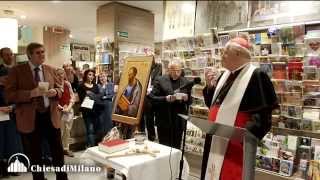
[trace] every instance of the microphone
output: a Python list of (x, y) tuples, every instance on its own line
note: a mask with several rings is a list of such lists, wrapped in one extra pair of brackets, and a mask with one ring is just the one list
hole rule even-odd
[(180, 87), (179, 89), (190, 89), (196, 84), (201, 84), (201, 78), (200, 77), (196, 77), (192, 80), (194, 81), (191, 81)]

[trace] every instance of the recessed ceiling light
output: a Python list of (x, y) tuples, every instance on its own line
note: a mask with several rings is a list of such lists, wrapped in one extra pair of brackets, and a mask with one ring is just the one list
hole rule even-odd
[(26, 19), (26, 15), (21, 15), (20, 18), (22, 19)]
[(50, 2), (54, 3), (60, 3), (62, 1), (56, 0)]
[(69, 34), (69, 38), (73, 38), (73, 35), (71, 34)]

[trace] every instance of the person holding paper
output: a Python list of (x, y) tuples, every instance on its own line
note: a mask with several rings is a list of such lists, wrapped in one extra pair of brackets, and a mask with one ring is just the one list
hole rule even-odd
[(185, 121), (178, 116), (179, 113), (183, 114), (187, 114), (188, 110), (188, 106), (191, 102), (190, 98), (191, 90), (190, 88), (184, 89), (180, 89), (180, 87), (183, 87), (190, 82), (185, 77), (181, 77), (181, 66), (180, 62), (173, 61), (169, 65), (169, 75), (165, 75), (160, 77), (155, 80), (153, 88), (149, 96), (152, 102), (152, 105), (155, 109), (155, 121), (157, 126), (157, 130), (159, 139), (159, 143), (179, 149), (180, 149), (183, 131), (183, 123)]
[(130, 67), (128, 70), (128, 85), (127, 85), (122, 93), (121, 97), (119, 98), (117, 106), (115, 112), (116, 114), (123, 115), (131, 117), (136, 117), (138, 112), (141, 96), (142, 90), (142, 86), (140, 82), (136, 77), (138, 71), (136, 67)]
[[(249, 50), (251, 46), (247, 39), (243, 37), (236, 37), (228, 42), (222, 54), (222, 66), (226, 69), (222, 75), (218, 78), (213, 71), (208, 71), (205, 75), (207, 86), (204, 88), (203, 93), (206, 105), (210, 108), (208, 120), (230, 126), (245, 128), (254, 136), (247, 135), (242, 142), (226, 139), (220, 137), (207, 135), (206, 138), (203, 157), (201, 179), (210, 180), (230, 180), (250, 179), (254, 179), (254, 171), (257, 140), (263, 138), (266, 133), (271, 129), (271, 120), (272, 110), (278, 106), (277, 99), (273, 86), (267, 74), (262, 71), (258, 68), (250, 64), (251, 55)], [(246, 156), (246, 160), (244, 163), (244, 156)]]
[(17, 175), (17, 173), (8, 173), (7, 170), (8, 164), (7, 160), (14, 154), (17, 153), (22, 152), (22, 144), (20, 136), (17, 131), (16, 124), (14, 109), (14, 105), (7, 104), (5, 98), (5, 94), (4, 90), (9, 69), (13, 67), (14, 63), (14, 57), (12, 52), (10, 48), (0, 48), (0, 56), (4, 63), (0, 65), (0, 178), (5, 177), (11, 175)]
[[(43, 45), (38, 43), (30, 43), (25, 50), (29, 60), (27, 63), (15, 66), (9, 71), (8, 79), (6, 89), (6, 97), (8, 102), (16, 104), (16, 115), (17, 129), (21, 134), (24, 152), (30, 160), (32, 165), (41, 164), (43, 163), (41, 159), (42, 150), (41, 141), (43, 137), (49, 142), (53, 166), (60, 167), (64, 166), (64, 159), (60, 128), (61, 126), (61, 113), (58, 109), (58, 99), (62, 96), (63, 89), (56, 86), (56, 72), (54, 68), (48, 65), (43, 64), (45, 61), (45, 49)], [(43, 172), (33, 172), (32, 174), (34, 180), (44, 180), (45, 178)], [(56, 176), (58, 180), (68, 180), (66, 172), (57, 172)]]
[(81, 106), (80, 110), (85, 123), (86, 129), (87, 147), (91, 147), (96, 145), (96, 135), (98, 127), (98, 114), (94, 111), (96, 110), (95, 106), (95, 102), (98, 98), (99, 94), (99, 89), (97, 85), (94, 81), (95, 77), (95, 73), (93, 70), (89, 69), (84, 72), (83, 83), (79, 86), (78, 91), (79, 98), (81, 105)]

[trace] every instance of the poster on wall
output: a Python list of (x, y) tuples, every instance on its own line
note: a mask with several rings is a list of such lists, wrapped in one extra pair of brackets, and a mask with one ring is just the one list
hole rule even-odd
[(274, 24), (293, 23), (309, 21), (318, 20), (320, 19), (320, 2), (316, 1), (274, 1), (268, 0), (270, 1), (249, 1), (249, 5), (250, 13), (249, 12), (250, 27), (265, 26)]
[(91, 57), (90, 53), (90, 49), (89, 45), (76, 44), (72, 44), (72, 56), (73, 60), (78, 61), (90, 61)]
[(112, 117), (113, 121), (121, 122), (126, 124), (135, 125), (139, 124), (142, 112), (143, 104), (148, 84), (149, 78), (152, 62), (152, 56), (138, 56), (136, 57), (130, 57), (126, 58), (125, 64), (122, 73), (117, 93), (112, 113)]
[(195, 10), (196, 1), (166, 1), (164, 29), (163, 40), (178, 38), (181, 37), (190, 37), (194, 35)]

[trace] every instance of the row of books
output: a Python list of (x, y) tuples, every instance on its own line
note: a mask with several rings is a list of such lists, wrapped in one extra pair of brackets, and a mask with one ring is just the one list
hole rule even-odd
[(319, 80), (319, 78), (320, 70), (318, 66), (309, 64), (307, 65), (303, 65), (303, 62), (299, 61), (291, 61), (287, 62), (273, 62), (269, 63), (261, 62), (260, 65), (261, 70), (268, 74), (270, 78), (277, 79), (281, 79), (300, 80)]
[(190, 50), (195, 48), (199, 48), (212, 47), (213, 45), (213, 39), (212, 34), (207, 34), (209, 35), (201, 35), (193, 37), (189, 37), (173, 39), (164, 41), (163, 44), (163, 50)]
[(256, 163), (256, 167), (260, 168), (280, 174), (286, 176), (291, 176), (293, 175), (297, 178), (308, 179), (308, 168), (315, 168), (309, 165), (311, 161), (320, 161), (320, 139), (311, 138), (307, 137), (300, 137), (288, 135), (289, 136), (279, 135), (273, 135), (272, 133), (268, 133), (263, 139), (257, 150)]

